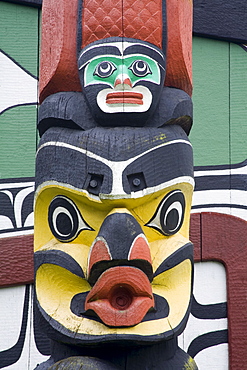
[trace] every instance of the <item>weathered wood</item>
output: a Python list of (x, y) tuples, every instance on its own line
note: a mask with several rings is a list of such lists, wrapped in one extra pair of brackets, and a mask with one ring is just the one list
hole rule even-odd
[(247, 344), (246, 335), (245, 337), (247, 318), (245, 306), (246, 288), (247, 284), (246, 263), (247, 254), (246, 241), (246, 221), (231, 216), (211, 213), (204, 213), (202, 216), (202, 261), (216, 260), (220, 261), (225, 265), (227, 273), (228, 316), (229, 338), (229, 346), (230, 368), (233, 369), (237, 367), (244, 368), (246, 363), (245, 358), (245, 352)]
[(239, 0), (232, 1), (230, 0), (194, 0), (194, 15), (193, 24), (194, 22), (193, 30), (195, 35), (198, 36), (210, 37), (239, 43), (245, 43), (247, 40), (246, 17), (247, 9), (247, 5), (245, 1)]
[(19, 236), (11, 238), (0, 238), (0, 267), (1, 265), (0, 274), (0, 286), (4, 286), (22, 284), (27, 284), (33, 282), (34, 271), (33, 266), (33, 235), (26, 235), (24, 236)]

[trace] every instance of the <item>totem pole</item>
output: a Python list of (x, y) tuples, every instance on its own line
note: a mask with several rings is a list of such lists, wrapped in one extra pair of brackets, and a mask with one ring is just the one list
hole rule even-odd
[(43, 9), (40, 90), (40, 106), (38, 127), (41, 138), (37, 152), (36, 172), (35, 222), (35, 321), (51, 340), (51, 358), (36, 369), (198, 369), (193, 359), (177, 346), (177, 337), (184, 330), (190, 311), (193, 282), (193, 246), (188, 238), (191, 200), (194, 186), (192, 149), (188, 136), (192, 124), (191, 41), (192, 4), (190, 0), (123, 1), (79, 0), (43, 0)]

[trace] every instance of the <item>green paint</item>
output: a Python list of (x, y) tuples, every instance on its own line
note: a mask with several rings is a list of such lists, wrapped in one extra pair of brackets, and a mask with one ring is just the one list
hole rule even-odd
[(10, 109), (4, 112), (0, 117), (0, 178), (33, 177), (35, 172), (36, 133), (36, 106), (21, 106)]
[[(102, 83), (114, 87), (114, 83), (116, 79), (120, 74), (124, 74), (128, 76), (133, 86), (138, 82), (143, 80), (151, 82), (160, 85), (160, 73), (158, 63), (151, 58), (143, 55), (133, 55), (125, 57), (119, 57), (115, 56), (105, 55), (106, 56), (97, 57), (90, 61), (87, 65), (85, 69), (85, 86), (93, 84), (97, 84)], [(142, 77), (138, 76), (133, 73), (133, 66), (136, 61), (141, 61), (145, 62), (148, 67), (148, 72)], [(109, 67), (112, 66), (112, 73), (107, 77), (100, 77), (99, 72), (99, 68), (102, 62), (110, 62)]]
[(237, 44), (230, 44), (230, 150), (231, 162), (232, 164), (244, 161), (247, 157), (247, 52)]
[(194, 159), (195, 165), (209, 165), (226, 164), (230, 163), (229, 124), (229, 43), (225, 42), (201, 38), (193, 38), (193, 75), (194, 89), (193, 93), (194, 115), (194, 121), (192, 131), (190, 137), (194, 150)]
[[(37, 110), (36, 106), (22, 106), (9, 109), (0, 115), (0, 178), (13, 178), (34, 176), (35, 155), (36, 147), (36, 132)], [(0, 2), (0, 48), (31, 74), (37, 76), (38, 64), (38, 44), (39, 10), (34, 8), (10, 3)], [(18, 89), (18, 81), (16, 83)]]
[(38, 22), (39, 10), (34, 8), (5, 2), (0, 2), (0, 49), (1, 49), (13, 58), (24, 68), (37, 77), (38, 30)]

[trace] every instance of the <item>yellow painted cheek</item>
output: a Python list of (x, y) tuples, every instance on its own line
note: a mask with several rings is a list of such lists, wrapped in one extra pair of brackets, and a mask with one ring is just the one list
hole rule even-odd
[(173, 253), (183, 246), (189, 242), (189, 240), (179, 233), (178, 233), (173, 236), (167, 237), (163, 237), (163, 239), (155, 240), (156, 241), (150, 243), (150, 248), (151, 256), (152, 260), (153, 270), (154, 271), (159, 267), (161, 263)]
[(59, 322), (66, 320), (66, 326), (69, 330), (76, 331), (81, 322), (81, 318), (78, 317), (71, 312), (70, 307), (71, 300), (76, 294), (88, 291), (90, 290), (90, 286), (86, 280), (73, 274), (62, 267), (50, 264), (43, 264), (38, 270), (36, 276), (36, 286), (37, 298), (41, 306), (46, 312), (46, 313)]
[(177, 327), (183, 318), (188, 308), (190, 300), (191, 292), (191, 282), (192, 268), (191, 261), (187, 259), (178, 265), (171, 269), (155, 277), (152, 283), (153, 292), (164, 297), (168, 302), (170, 309), (168, 319), (171, 326), (173, 328)]

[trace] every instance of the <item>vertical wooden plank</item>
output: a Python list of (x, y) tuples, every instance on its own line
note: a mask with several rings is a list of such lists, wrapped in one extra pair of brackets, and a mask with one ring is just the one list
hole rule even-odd
[(236, 44), (230, 44), (230, 163), (232, 164), (239, 163), (245, 160), (247, 152), (246, 148), (247, 138), (247, 119), (246, 121), (247, 108), (246, 104), (247, 98), (246, 94), (247, 92), (247, 50)]
[(194, 124), (191, 132), (190, 137), (194, 150), (194, 161), (196, 166), (209, 165), (225, 164), (229, 163), (229, 43), (194, 37), (193, 42), (193, 73), (194, 89), (193, 93), (194, 115)]
[(0, 126), (0, 178), (7, 178), (28, 177), (34, 175), (34, 162), (36, 146), (36, 121), (37, 83), (38, 23), (38, 9), (25, 7), (19, 5), (2, 2), (0, 4), (0, 27), (1, 41), (0, 46), (1, 50), (0, 54), (1, 60), (1, 105)]
[(239, 218), (227, 215), (212, 213), (204, 213), (202, 216), (202, 260), (206, 261), (213, 260), (221, 261), (225, 265), (227, 273), (227, 293), (228, 297), (227, 301), (228, 307), (229, 348), (230, 368), (232, 370), (239, 368), (243, 370), (246, 366), (246, 350), (247, 342), (246, 338), (247, 320), (246, 308), (247, 290), (247, 285), (246, 262), (247, 257), (246, 240), (246, 222)]

